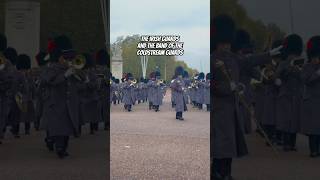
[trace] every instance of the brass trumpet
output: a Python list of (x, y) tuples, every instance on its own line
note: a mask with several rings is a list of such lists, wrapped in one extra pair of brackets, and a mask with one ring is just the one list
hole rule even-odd
[(3, 70), (6, 66), (6, 60), (5, 56), (1, 53), (0, 54), (0, 70)]

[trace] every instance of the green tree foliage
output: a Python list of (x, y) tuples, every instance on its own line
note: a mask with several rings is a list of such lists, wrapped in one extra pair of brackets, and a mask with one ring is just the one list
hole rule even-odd
[[(140, 56), (136, 56), (137, 49), (137, 45), (140, 40), (140, 35), (134, 35), (130, 36), (124, 37), (119, 37), (116, 42), (116, 43), (120, 43), (123, 51), (122, 53), (123, 61), (123, 70), (124, 74), (129, 72), (133, 74), (136, 79), (138, 79), (143, 76), (142, 75), (142, 71), (141, 62)], [(193, 75), (197, 73), (197, 71), (188, 67), (186, 63), (182, 61), (178, 61), (174, 56), (148, 56), (147, 77), (151, 72), (155, 71), (156, 67), (159, 67), (162, 79), (170, 80), (173, 77), (175, 68), (180, 65), (181, 66), (182, 66), (187, 70), (190, 75)], [(166, 78), (165, 76), (166, 73)]]
[(275, 40), (283, 38), (286, 34), (275, 24), (264, 24), (262, 21), (253, 19), (247, 15), (246, 11), (243, 6), (238, 3), (238, 0), (214, 0), (213, 9), (212, 9), (214, 16), (221, 14), (226, 14), (231, 16), (235, 21), (238, 28), (241, 28), (247, 30), (250, 34), (251, 35), (257, 50), (262, 50), (268, 47), (269, 46), (267, 42), (271, 39)]

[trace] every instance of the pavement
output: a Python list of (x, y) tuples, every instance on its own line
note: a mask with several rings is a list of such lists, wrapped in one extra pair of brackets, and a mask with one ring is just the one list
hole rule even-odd
[(249, 150), (249, 155), (245, 157), (238, 159), (234, 159), (233, 168), (233, 177), (237, 180), (320, 180), (320, 158), (309, 158), (308, 140), (306, 136), (300, 135), (297, 138), (297, 152), (283, 152), (281, 148), (277, 145), (278, 154), (275, 154), (270, 147), (266, 147), (264, 139), (255, 133), (247, 136), (247, 143)]
[(71, 137), (69, 149), (70, 157), (62, 160), (57, 158), (56, 153), (48, 151), (44, 143), (45, 134), (41, 132), (32, 131), (30, 136), (22, 135), (20, 139), (14, 139), (9, 132), (6, 138), (0, 146), (0, 180), (106, 180), (109, 176), (107, 170), (109, 166), (106, 154), (109, 148), (109, 144), (107, 140), (107, 132), (103, 130), (102, 123), (100, 129), (100, 131), (94, 135), (89, 135), (88, 127), (83, 128), (83, 135), (79, 138), (75, 138)]
[(210, 113), (203, 110), (197, 110), (188, 105), (188, 112), (184, 113), (184, 121), (175, 120), (175, 111), (171, 107), (170, 100), (170, 96), (166, 96), (159, 112), (149, 111), (147, 104), (140, 104), (133, 106), (133, 112), (125, 112), (122, 105), (112, 105), (111, 112), (111, 179), (120, 180), (138, 180), (142, 179), (151, 180), (155, 179), (178, 180), (182, 179), (199, 180), (204, 180), (209, 179), (210, 171), (209, 149), (210, 125)]

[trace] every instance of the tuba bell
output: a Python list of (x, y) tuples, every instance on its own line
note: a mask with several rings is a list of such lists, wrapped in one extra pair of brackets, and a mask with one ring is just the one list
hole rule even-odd
[(76, 70), (80, 70), (84, 68), (86, 64), (86, 58), (82, 55), (77, 55), (72, 61), (72, 68), (73, 66)]
[(75, 69), (76, 73), (74, 75), (75, 78), (81, 81), (84, 81), (86, 77), (85, 76), (85, 72), (83, 70), (84, 66), (85, 68), (86, 62), (86, 58), (82, 55), (78, 55), (73, 59), (72, 59), (71, 63), (71, 67), (73, 67)]
[(18, 107), (22, 112), (27, 112), (27, 104), (23, 102), (23, 96), (19, 91), (15, 96), (15, 100)]
[(4, 69), (6, 65), (6, 60), (5, 56), (1, 53), (0, 54), (0, 71)]

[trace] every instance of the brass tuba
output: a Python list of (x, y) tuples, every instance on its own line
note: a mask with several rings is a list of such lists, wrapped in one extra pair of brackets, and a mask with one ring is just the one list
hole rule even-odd
[(76, 73), (74, 75), (75, 78), (81, 81), (84, 81), (85, 79), (85, 72), (83, 70), (84, 66), (85, 68), (86, 62), (86, 58), (82, 55), (77, 55), (73, 60), (72, 58), (71, 66), (75, 69)]
[(15, 100), (18, 107), (22, 112), (27, 112), (27, 108), (28, 110), (27, 105), (24, 101), (23, 103), (23, 96), (19, 91), (15, 96)]
[(4, 69), (6, 66), (6, 60), (5, 56), (1, 53), (0, 54), (0, 71)]
[(77, 55), (72, 61), (72, 65), (76, 70), (80, 70), (84, 68), (86, 64), (86, 58), (82, 55)]

